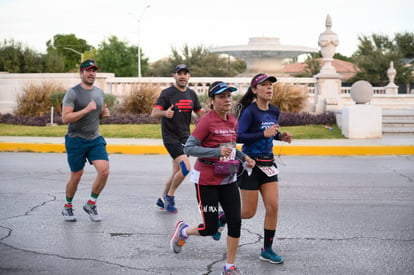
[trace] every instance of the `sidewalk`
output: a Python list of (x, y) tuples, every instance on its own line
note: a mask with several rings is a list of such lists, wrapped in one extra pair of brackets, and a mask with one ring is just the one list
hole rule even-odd
[[(277, 155), (392, 155), (401, 154), (414, 155), (414, 135), (394, 135), (386, 134), (382, 138), (374, 139), (331, 139), (293, 140), (291, 144), (275, 141), (274, 154)], [(0, 152), (50, 152), (61, 153), (65, 152), (64, 143), (64, 138), (44, 137), (0, 136)], [(106, 138), (108, 153), (131, 154), (168, 154), (160, 139), (111, 138)]]

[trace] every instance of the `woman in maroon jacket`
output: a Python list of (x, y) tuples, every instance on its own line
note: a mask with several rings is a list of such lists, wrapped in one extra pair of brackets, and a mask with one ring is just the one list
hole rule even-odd
[[(234, 264), (241, 231), (241, 207), (240, 196), (237, 184), (238, 160), (242, 160), (246, 166), (252, 168), (256, 162), (240, 151), (236, 149), (235, 142), (237, 138), (237, 119), (229, 113), (232, 106), (231, 92), (238, 90), (222, 82), (215, 82), (210, 86), (209, 95), (212, 109), (200, 119), (191, 135), (187, 141), (184, 148), (185, 153), (198, 158), (191, 173), (191, 180), (195, 183), (197, 199), (204, 222), (198, 225), (190, 226), (183, 221), (179, 221), (170, 242), (171, 249), (176, 253), (181, 252), (182, 247), (189, 235), (202, 236), (212, 236), (218, 231), (218, 209), (220, 204), (227, 218), (228, 237), (227, 242), (227, 261), (222, 274), (239, 274)], [(218, 167), (224, 167), (228, 171), (218, 171)]]

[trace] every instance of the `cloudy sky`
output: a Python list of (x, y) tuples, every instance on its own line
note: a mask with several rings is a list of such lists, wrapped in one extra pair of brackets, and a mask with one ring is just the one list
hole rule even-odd
[(145, 56), (154, 61), (169, 55), (172, 47), (179, 49), (185, 44), (193, 47), (201, 45), (209, 47), (247, 44), (250, 37), (278, 37), (282, 45), (291, 45), (318, 48), (318, 37), (325, 29), (325, 20), (328, 13), (332, 17), (332, 30), (340, 37), (337, 52), (349, 56), (357, 49), (358, 36), (376, 33), (393, 37), (396, 32), (414, 32), (414, 0), (326, 0), (300, 1), (292, 0), (286, 1), (270, 0), (252, 1), (230, 0), (183, 0), (179, 1), (163, 0), (73, 0), (69, 1), (53, 0), (0, 0), (0, 40), (13, 39), (39, 52), (45, 53), (47, 41), (57, 34), (74, 34), (96, 47), (109, 36), (114, 35), (131, 45), (135, 45), (140, 41)]

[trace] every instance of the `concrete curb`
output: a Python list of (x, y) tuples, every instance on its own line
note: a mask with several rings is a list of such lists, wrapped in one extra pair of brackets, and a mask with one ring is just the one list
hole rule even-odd
[[(414, 145), (374, 145), (370, 146), (364, 145), (325, 146), (324, 146), (289, 145), (282, 148), (278, 147), (274, 147), (274, 155), (326, 155), (335, 156), (358, 155), (414, 155)], [(0, 152), (27, 152), (50, 153), (64, 153), (65, 149), (64, 144), (53, 144), (31, 143), (0, 143)], [(163, 145), (132, 145), (108, 144), (107, 147), (108, 153), (115, 154), (168, 154)]]

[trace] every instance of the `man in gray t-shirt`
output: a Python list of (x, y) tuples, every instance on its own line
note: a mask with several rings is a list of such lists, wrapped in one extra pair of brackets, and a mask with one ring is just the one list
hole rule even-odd
[(101, 110), (104, 105), (104, 93), (100, 88), (93, 86), (92, 89), (85, 89), (80, 83), (67, 91), (63, 100), (63, 106), (69, 107), (73, 108), (73, 112), (77, 112), (87, 107), (93, 100), (97, 108), (87, 113), (82, 117), (75, 121), (69, 122), (67, 135), (72, 138), (74, 137), (78, 137), (90, 140), (94, 139), (100, 136), (99, 131), (99, 118)]
[(65, 146), (67, 154), (67, 159), (71, 170), (71, 174), (66, 186), (66, 201), (62, 214), (66, 221), (77, 221), (73, 212), (72, 201), (83, 173), (84, 166), (86, 161), (94, 165), (97, 171), (97, 175), (92, 187), (90, 198), (83, 207), (84, 211), (88, 214), (91, 220), (97, 222), (101, 221), (101, 217), (97, 213), (96, 200), (106, 184), (109, 173), (109, 163), (105, 139), (99, 134), (99, 121), (100, 117), (110, 117), (109, 109), (104, 104), (104, 92), (99, 88), (94, 85), (96, 74), (98, 68), (93, 60), (88, 59), (80, 65), (80, 72), (81, 82), (68, 90), (63, 99), (62, 118), (63, 123), (68, 123), (68, 131), (65, 137)]

